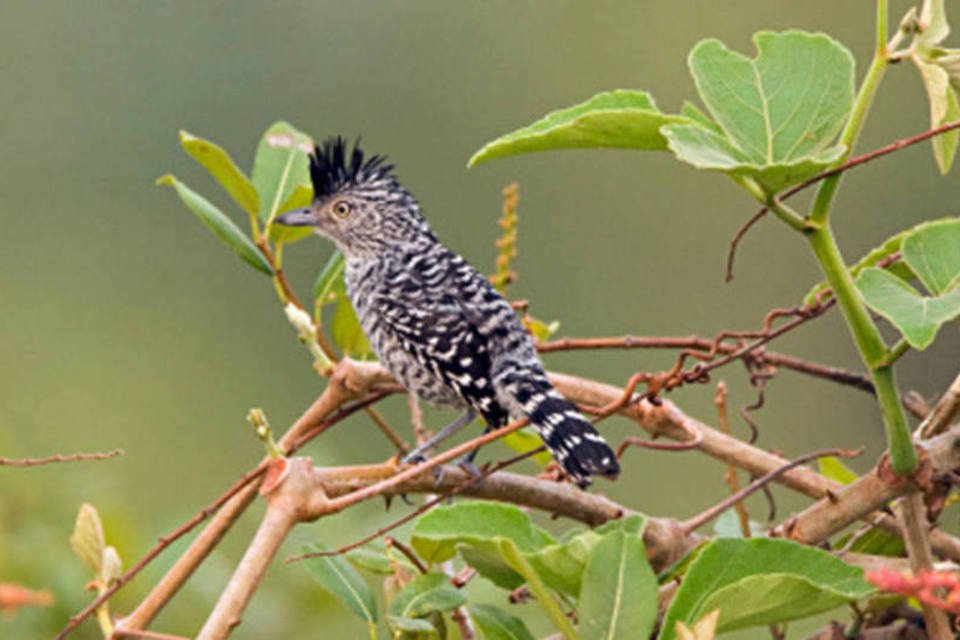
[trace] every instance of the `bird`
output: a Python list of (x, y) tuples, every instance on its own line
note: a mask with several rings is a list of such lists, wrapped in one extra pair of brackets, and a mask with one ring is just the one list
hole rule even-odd
[(483, 275), (438, 240), (421, 211), (418, 201), (400, 182), (393, 166), (384, 155), (365, 155), (358, 140), (352, 146), (338, 135), (315, 146), (309, 157), (309, 172), (314, 194), (310, 206), (284, 213), (274, 219), (279, 225), (312, 227), (315, 233), (332, 241), (345, 258), (345, 288), (371, 347), (383, 366), (409, 391), (426, 401), (463, 410), (461, 417), (403, 460), (414, 461), (438, 442), (481, 415), (489, 430), (505, 425), (511, 417), (529, 419), (553, 457), (574, 483), (584, 489), (595, 475), (615, 478), (619, 472), (618, 458), (589, 421), (549, 382), (532, 340), (515, 311)]

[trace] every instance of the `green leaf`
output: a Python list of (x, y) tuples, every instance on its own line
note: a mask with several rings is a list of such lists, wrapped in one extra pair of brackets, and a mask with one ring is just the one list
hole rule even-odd
[(508, 565), (518, 573), (523, 576), (531, 593), (540, 607), (558, 630), (568, 640), (578, 640), (579, 637), (569, 620), (539, 575), (512, 539), (501, 537), (496, 539), (501, 555)]
[(937, 295), (944, 293), (960, 284), (960, 228), (960, 219), (952, 218), (925, 224), (918, 227), (904, 239), (902, 248), (903, 258), (930, 292)]
[(521, 551), (535, 551), (555, 542), (545, 531), (532, 523), (527, 513), (513, 505), (471, 501), (436, 508), (428, 512), (417, 521), (411, 536), (411, 544), (421, 558), (430, 563), (438, 563), (452, 558), (456, 552), (456, 545), (463, 543), (495, 551), (498, 547), (494, 540), (502, 536), (511, 539)]
[(529, 631), (522, 620), (510, 614), (495, 606), (486, 604), (476, 604), (469, 607), (470, 616), (482, 634), (485, 640), (534, 640), (534, 636)]
[[(921, 59), (918, 54), (912, 57), (919, 72), (927, 94), (930, 107), (930, 128), (936, 128), (960, 118), (960, 107), (956, 91), (951, 84), (948, 72), (943, 66)], [(941, 174), (949, 173), (955, 157), (960, 139), (960, 131), (954, 130), (931, 138), (934, 156)]]
[(256, 215), (260, 205), (258, 193), (251, 181), (246, 175), (235, 163), (224, 149), (212, 142), (195, 136), (184, 130), (180, 130), (179, 137), (181, 144), (185, 151), (207, 170), (214, 178), (241, 207), (247, 213)]
[[(893, 557), (902, 557), (905, 552), (905, 546), (902, 538), (879, 528), (874, 528), (861, 535), (849, 548), (850, 552)], [(845, 535), (833, 545), (835, 549), (843, 549), (849, 541), (850, 535)]]
[(250, 239), (224, 214), (214, 205), (178, 180), (169, 174), (158, 179), (156, 184), (165, 184), (173, 187), (182, 201), (211, 232), (222, 242), (231, 249), (243, 260), (258, 270), (268, 275), (272, 275), (273, 271), (270, 265)]
[(805, 158), (790, 162), (771, 163), (766, 165), (755, 162), (737, 148), (725, 137), (697, 125), (676, 125), (663, 128), (671, 149), (679, 159), (698, 168), (723, 172), (737, 178), (749, 178), (756, 181), (767, 193), (775, 193), (815, 175), (831, 165), (843, 156), (846, 149), (841, 145), (830, 147)]
[[(304, 561), (308, 573), (322, 587), (356, 615), (371, 624), (376, 623), (378, 618), (375, 600), (371, 589), (356, 570), (342, 556), (330, 556), (328, 557), (313, 557)], [(304, 552), (320, 551), (325, 549), (322, 545), (314, 544), (303, 547)]]
[(859, 476), (845, 465), (837, 458), (831, 456), (823, 456), (818, 459), (820, 473), (826, 477), (842, 484), (848, 485), (857, 480)]
[(694, 124), (711, 131), (719, 135), (723, 135), (723, 131), (717, 123), (712, 120), (705, 114), (694, 104), (685, 101), (681, 109), (681, 114), (689, 119)]
[(942, 325), (960, 315), (960, 287), (938, 297), (925, 297), (901, 279), (883, 270), (871, 267), (862, 271), (856, 280), (856, 284), (866, 303), (875, 311), (891, 322), (903, 335), (913, 348), (923, 350), (929, 346)]
[(686, 117), (664, 114), (658, 110), (650, 94), (642, 91), (617, 90), (597, 94), (585, 102), (550, 113), (531, 125), (502, 136), (486, 145), (474, 154), (468, 163), (469, 168), (489, 160), (526, 153), (559, 149), (582, 148), (629, 148), (645, 150), (666, 150), (666, 142), (659, 128), (665, 124), (687, 122)]
[(447, 575), (440, 573), (428, 573), (417, 577), (409, 583), (399, 592), (395, 595), (389, 606), (389, 613), (394, 616), (409, 618), (421, 618), (433, 612), (446, 612), (466, 603), (466, 598), (462, 591), (452, 586)]
[(781, 539), (758, 538), (750, 539), (717, 539), (707, 545), (691, 564), (663, 621), (660, 640), (671, 640), (675, 637), (677, 620), (689, 625), (717, 607), (722, 611), (717, 631), (726, 631), (753, 626), (784, 622), (812, 615), (867, 596), (875, 590), (863, 578), (862, 570), (848, 565), (827, 552)]
[(642, 540), (623, 531), (607, 534), (594, 548), (584, 573), (578, 608), (579, 632), (585, 638), (608, 640), (642, 638), (649, 636), (657, 617), (657, 581), (647, 560)]
[(522, 586), (524, 578), (508, 565), (500, 555), (499, 551), (491, 541), (489, 548), (486, 544), (481, 548), (464, 544), (457, 545), (456, 549), (466, 564), (476, 569), (479, 574), (501, 588), (510, 591)]
[(399, 638), (438, 638), (439, 634), (435, 628), (429, 621), (422, 619), (417, 619), (405, 618), (401, 616), (388, 616), (388, 621), (389, 625), (395, 632), (399, 632)]
[[(854, 279), (866, 267), (874, 266), (892, 254), (900, 251), (904, 238), (923, 226), (931, 223), (925, 222), (917, 226), (894, 235), (878, 247), (872, 250), (848, 270)], [(901, 260), (886, 269), (905, 280), (915, 277), (912, 270)], [(816, 301), (818, 295), (829, 287), (825, 281), (821, 281), (810, 290), (803, 299), (804, 304), (813, 305)]]
[(260, 197), (259, 217), (269, 223), (280, 211), (283, 204), (289, 200), (296, 190), (296, 185), (310, 185), (308, 154), (312, 150), (313, 144), (311, 138), (287, 123), (280, 121), (270, 126), (261, 138), (256, 152), (251, 179)]
[(343, 350), (344, 354), (357, 359), (367, 359), (372, 353), (369, 343), (363, 331), (351, 302), (344, 296), (338, 301), (331, 324), (331, 336), (336, 344)]
[(394, 571), (391, 560), (385, 553), (366, 547), (362, 547), (346, 553), (346, 558), (353, 566), (376, 574), (385, 575), (392, 575)]
[(313, 287), (313, 296), (316, 303), (322, 305), (335, 302), (345, 294), (344, 272), (345, 268), (345, 258), (339, 250), (335, 250), (324, 267), (318, 275)]
[(96, 574), (100, 576), (105, 546), (105, 538), (101, 520), (98, 512), (94, 506), (88, 503), (83, 503), (78, 511), (74, 529), (70, 538), (71, 546), (75, 554)]
[[(300, 227), (294, 227), (283, 225), (270, 225), (269, 229), (270, 239), (276, 242), (291, 243), (307, 237), (313, 234), (313, 230), (310, 226)], [(293, 210), (305, 208), (311, 204), (313, 197), (313, 187), (308, 184), (295, 184), (291, 196), (279, 207), (278, 214)]]
[[(524, 428), (504, 436), (501, 440), (504, 444), (517, 453), (522, 454), (532, 451), (543, 446), (543, 441), (533, 428), (529, 427)], [(532, 458), (539, 466), (544, 467), (552, 461), (552, 457), (550, 453), (545, 450), (531, 456)]]
[(736, 178), (752, 178), (768, 193), (774, 193), (814, 175), (839, 160), (846, 150), (843, 146), (829, 146), (852, 108), (854, 89), (854, 61), (849, 51), (826, 35), (787, 30), (783, 33), (761, 32), (753, 36), (758, 53), (754, 60), (728, 49), (716, 39), (701, 41), (690, 53), (689, 65), (702, 100), (723, 133), (702, 124), (668, 124), (661, 129), (678, 158), (697, 167), (725, 172)]

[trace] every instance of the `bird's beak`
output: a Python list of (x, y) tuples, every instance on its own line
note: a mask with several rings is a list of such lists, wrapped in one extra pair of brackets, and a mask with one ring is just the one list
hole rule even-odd
[(305, 208), (286, 212), (276, 217), (274, 221), (275, 223), (286, 226), (316, 226), (319, 222), (310, 208)]

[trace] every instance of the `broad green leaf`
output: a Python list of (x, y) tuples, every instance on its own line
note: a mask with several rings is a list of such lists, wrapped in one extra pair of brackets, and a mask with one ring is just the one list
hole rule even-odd
[[(307, 207), (311, 204), (313, 196), (313, 187), (309, 184), (295, 184), (291, 194), (278, 210), (278, 214)], [(313, 232), (312, 227), (294, 227), (276, 224), (269, 227), (270, 239), (276, 242), (291, 243), (310, 236)]]
[(657, 612), (657, 581), (647, 560), (642, 540), (623, 531), (606, 534), (594, 547), (584, 573), (578, 607), (579, 631), (582, 637), (601, 640), (644, 638), (648, 637), (656, 620)]
[(273, 273), (271, 266), (250, 239), (224, 214), (214, 205), (178, 180), (169, 174), (158, 179), (156, 184), (165, 184), (173, 187), (182, 201), (213, 234), (222, 242), (230, 248), (242, 259), (250, 265), (268, 275)]
[(584, 531), (563, 542), (548, 546), (535, 552), (523, 554), (524, 556), (548, 586), (571, 596), (580, 594), (584, 570), (595, 547), (604, 538), (595, 531)]
[[(951, 84), (948, 71), (940, 65), (921, 59), (918, 54), (912, 57), (919, 72), (926, 91), (930, 108), (930, 128), (936, 128), (960, 118), (960, 107), (956, 91)], [(949, 172), (954, 160), (960, 138), (960, 131), (954, 130), (931, 138), (934, 156), (941, 174), (945, 174)]]
[(513, 569), (504, 560), (491, 540), (488, 544), (484, 543), (482, 548), (465, 544), (461, 544), (456, 547), (465, 563), (477, 570), (479, 574), (501, 588), (510, 591), (522, 586), (524, 578)]
[(240, 206), (247, 213), (256, 215), (259, 209), (259, 196), (251, 181), (246, 175), (235, 163), (224, 149), (212, 142), (195, 136), (182, 129), (179, 133), (181, 145), (187, 153), (203, 166)]
[[(902, 557), (905, 552), (905, 546), (902, 538), (879, 528), (873, 528), (862, 535), (849, 547), (849, 551), (859, 553), (892, 557)], [(849, 541), (850, 535), (844, 535), (832, 545), (836, 549), (844, 549)]]
[(311, 138), (287, 123), (280, 121), (270, 126), (261, 139), (256, 152), (252, 174), (252, 181), (260, 197), (259, 216), (263, 221), (271, 221), (280, 211), (281, 206), (294, 194), (297, 185), (310, 183), (308, 154), (312, 151), (313, 145)]
[(919, 227), (904, 239), (902, 249), (903, 258), (930, 292), (936, 295), (942, 294), (959, 285), (960, 271), (960, 219), (954, 218), (929, 223)]
[(483, 604), (476, 604), (469, 607), (470, 616), (483, 636), (484, 640), (534, 640), (534, 637), (526, 627), (522, 620), (493, 605)]
[[(378, 618), (375, 599), (370, 588), (357, 571), (342, 556), (330, 556), (328, 557), (313, 557), (304, 561), (308, 573), (322, 587), (356, 615), (371, 624), (376, 623)], [(302, 551), (309, 552), (324, 550), (323, 546), (314, 544), (305, 546)]]
[(942, 325), (960, 315), (960, 287), (938, 297), (925, 297), (901, 279), (883, 270), (872, 267), (862, 271), (856, 280), (856, 284), (866, 303), (875, 311), (891, 322), (903, 335), (913, 348), (923, 350), (929, 346)]
[(818, 459), (820, 473), (826, 477), (845, 485), (849, 485), (860, 477), (837, 458), (833, 456), (823, 456)]
[(833, 146), (802, 159), (764, 165), (753, 161), (723, 136), (698, 125), (676, 125), (663, 128), (668, 139), (670, 148), (679, 159), (701, 169), (720, 171), (734, 177), (754, 179), (767, 193), (775, 193), (815, 175), (831, 165), (842, 157), (846, 149), (842, 145)]
[(528, 561), (514, 541), (504, 537), (496, 538), (501, 555), (506, 563), (518, 573), (523, 576), (530, 591), (537, 603), (560, 633), (568, 640), (578, 640), (579, 636), (574, 629), (571, 623), (535, 569)]
[[(524, 428), (504, 436), (501, 440), (504, 444), (514, 451), (520, 454), (527, 453), (543, 446), (543, 441), (533, 428), (529, 427)], [(552, 458), (549, 452), (545, 450), (533, 455), (531, 459), (535, 461), (539, 466), (544, 467), (551, 462)]]
[(331, 335), (334, 341), (343, 351), (347, 355), (356, 359), (365, 359), (370, 356), (372, 352), (368, 341), (363, 331), (351, 302), (344, 296), (338, 301), (330, 327)]
[(585, 102), (550, 113), (528, 126), (505, 135), (487, 144), (472, 156), (467, 166), (472, 167), (489, 160), (525, 153), (559, 149), (582, 148), (629, 148), (645, 150), (666, 150), (666, 142), (659, 128), (665, 124), (689, 122), (685, 117), (665, 114), (659, 111), (650, 95), (642, 91), (617, 90), (597, 94)]
[(523, 554), (548, 586), (571, 596), (576, 596), (581, 593), (584, 571), (596, 546), (605, 536), (621, 532), (630, 537), (641, 540), (645, 522), (643, 515), (636, 514), (623, 518), (610, 521), (595, 529), (579, 532), (560, 542), (546, 546), (536, 551)]
[(505, 537), (513, 541), (521, 551), (535, 551), (555, 542), (547, 533), (532, 523), (528, 515), (518, 507), (512, 505), (475, 501), (434, 508), (416, 521), (411, 537), (411, 544), (421, 558), (430, 563), (442, 562), (455, 556), (457, 544), (463, 543), (486, 549), (497, 550), (496, 538)]
[(646, 524), (646, 519), (644, 515), (640, 514), (633, 514), (628, 516), (609, 521), (598, 527), (593, 530), (594, 533), (601, 535), (617, 531), (623, 531), (627, 533), (638, 537), (642, 537)]
[(321, 305), (336, 302), (345, 292), (344, 276), (345, 264), (344, 256), (339, 251), (335, 250), (324, 267), (318, 275), (313, 287), (313, 296), (316, 303)]
[(780, 539), (761, 538), (746, 540), (729, 538), (716, 540), (706, 545), (690, 566), (663, 621), (661, 640), (672, 640), (676, 633), (676, 622), (681, 621), (688, 625), (714, 609), (721, 609), (718, 631), (725, 631), (749, 626), (784, 622), (815, 614), (869, 595), (875, 590), (863, 578), (862, 570), (846, 564), (828, 552)]
[(440, 573), (428, 573), (417, 577), (396, 594), (389, 605), (389, 613), (394, 616), (406, 618), (421, 618), (433, 612), (445, 612), (462, 605), (466, 602), (466, 598), (462, 591), (452, 586), (447, 575)]
[[(924, 229), (929, 226), (935, 226), (948, 221), (958, 221), (954, 216), (931, 221), (926, 221), (893, 236), (887, 240), (880, 246), (872, 250), (849, 269), (852, 277), (856, 278), (862, 270), (875, 265), (892, 254), (900, 251), (905, 238)], [(909, 280), (916, 277), (911, 268), (902, 260), (886, 268), (889, 272), (905, 280)], [(818, 294), (829, 286), (824, 282), (820, 282), (807, 293), (803, 300), (805, 304), (813, 304)]]
[(702, 603), (702, 611), (721, 610), (719, 629), (725, 631), (772, 624), (798, 619), (835, 608), (857, 598), (847, 598), (830, 591), (824, 590), (804, 578), (785, 573), (750, 576), (712, 592)]
[(346, 553), (346, 558), (353, 566), (376, 574), (387, 575), (393, 575), (393, 566), (391, 560), (385, 553), (366, 547), (362, 547)]
[(105, 546), (105, 538), (101, 520), (98, 512), (94, 506), (88, 503), (83, 503), (78, 511), (74, 529), (70, 538), (71, 546), (75, 553), (95, 574), (100, 575), (101, 571)]
[(717, 123), (712, 120), (705, 114), (695, 104), (685, 101), (681, 109), (681, 114), (691, 120), (693, 124), (709, 130), (719, 135), (723, 135), (723, 131)]
[(847, 149), (830, 144), (842, 126), (852, 106), (854, 90), (854, 61), (849, 51), (828, 36), (788, 30), (782, 33), (760, 32), (753, 37), (758, 53), (753, 59), (728, 49), (716, 39), (701, 41), (690, 53), (689, 65), (702, 100), (723, 133), (702, 124), (667, 124), (662, 130), (675, 154), (681, 159), (700, 168), (722, 171), (737, 177), (752, 178), (769, 193), (774, 193), (814, 175), (840, 159)]
[(422, 619), (417, 619), (405, 618), (401, 616), (388, 616), (388, 622), (390, 627), (396, 632), (401, 632), (400, 638), (404, 639), (409, 638), (438, 638), (439, 634), (435, 628), (429, 621)]

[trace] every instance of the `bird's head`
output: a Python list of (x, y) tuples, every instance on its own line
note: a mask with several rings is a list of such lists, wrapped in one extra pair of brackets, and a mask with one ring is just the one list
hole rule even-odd
[(385, 157), (376, 155), (365, 158), (357, 143), (351, 150), (341, 136), (329, 139), (320, 146), (316, 146), (310, 157), (310, 172), (314, 193), (313, 201), (309, 207), (284, 213), (275, 219), (276, 223), (288, 226), (312, 226), (317, 233), (334, 241), (345, 256), (359, 258), (372, 256), (392, 247), (410, 242), (420, 234), (429, 231), (415, 199), (398, 181)]

